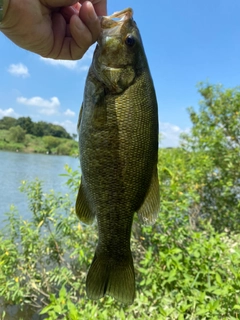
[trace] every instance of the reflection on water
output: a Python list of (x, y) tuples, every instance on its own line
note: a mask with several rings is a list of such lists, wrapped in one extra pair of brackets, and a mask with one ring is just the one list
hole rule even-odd
[(38, 178), (44, 182), (43, 187), (44, 192), (47, 192), (53, 189), (58, 192), (64, 192), (68, 190), (64, 184), (66, 180), (58, 175), (64, 173), (64, 165), (67, 164), (74, 170), (79, 170), (79, 159), (67, 156), (59, 156), (35, 154), (26, 154), (0, 151), (0, 226), (4, 218), (4, 213), (8, 212), (11, 204), (13, 204), (18, 208), (19, 212), (25, 219), (29, 218), (29, 214), (25, 195), (18, 190), (22, 180), (32, 181), (36, 178)]

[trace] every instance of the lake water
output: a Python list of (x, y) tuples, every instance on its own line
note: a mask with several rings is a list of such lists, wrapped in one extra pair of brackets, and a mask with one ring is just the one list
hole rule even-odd
[(17, 208), (21, 216), (25, 219), (29, 218), (29, 213), (26, 195), (20, 192), (19, 189), (22, 180), (33, 181), (36, 177), (43, 181), (43, 189), (45, 193), (53, 189), (58, 192), (67, 192), (68, 188), (64, 183), (66, 182), (66, 178), (58, 175), (65, 173), (64, 167), (67, 163), (73, 170), (79, 170), (79, 159), (67, 156), (59, 156), (36, 154), (27, 154), (10, 152), (0, 151), (0, 228), (4, 219), (4, 213), (9, 211), (10, 205), (14, 204)]

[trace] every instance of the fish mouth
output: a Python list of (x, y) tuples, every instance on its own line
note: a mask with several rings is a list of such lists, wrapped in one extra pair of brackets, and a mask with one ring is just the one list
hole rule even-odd
[(102, 31), (98, 39), (97, 40), (98, 44), (101, 45), (104, 38), (117, 36), (120, 32), (120, 30), (126, 22), (132, 19), (133, 19), (133, 11), (131, 8), (127, 8), (123, 10), (113, 13), (112, 15), (99, 17)]
[(127, 8), (123, 10), (122, 11), (116, 12), (109, 16), (103, 16), (101, 19), (101, 28), (104, 29), (114, 28), (115, 26), (123, 24), (126, 20), (132, 19), (133, 15), (133, 11), (131, 8)]
[(111, 36), (115, 35), (124, 24), (126, 21), (132, 19), (133, 15), (133, 11), (131, 8), (127, 8), (121, 11), (117, 12), (116, 12), (109, 16), (104, 16), (100, 17), (100, 21), (102, 32), (103, 33), (108, 35)]

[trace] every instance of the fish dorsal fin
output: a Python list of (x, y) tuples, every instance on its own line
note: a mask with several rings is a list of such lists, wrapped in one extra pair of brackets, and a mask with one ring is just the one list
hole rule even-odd
[(76, 213), (78, 217), (80, 220), (81, 221), (86, 224), (90, 224), (93, 223), (95, 217), (95, 213), (92, 212), (90, 208), (85, 194), (84, 189), (82, 182), (81, 182), (78, 193), (75, 207)]
[(157, 164), (155, 168), (154, 168), (151, 181), (147, 194), (143, 203), (139, 210), (137, 212), (141, 223), (146, 224), (153, 224), (157, 218), (160, 208), (160, 203), (159, 184), (158, 177)]

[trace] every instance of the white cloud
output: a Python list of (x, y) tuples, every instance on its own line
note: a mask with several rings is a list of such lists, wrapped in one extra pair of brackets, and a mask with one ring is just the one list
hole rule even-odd
[(74, 70), (82, 72), (84, 72), (88, 70), (90, 65), (95, 47), (95, 45), (92, 45), (80, 60), (73, 60), (75, 61), (69, 60), (57, 60), (49, 58), (46, 58), (40, 57), (40, 60), (46, 63), (47, 64), (54, 66), (57, 66), (64, 67), (70, 70)]
[(23, 65), (25, 64), (19, 63), (17, 64), (11, 64), (8, 69), (8, 72), (13, 75), (18, 76), (25, 78), (30, 76), (27, 66)]
[(64, 67), (72, 70), (77, 68), (78, 61), (59, 60), (52, 59), (50, 58), (46, 58), (40, 57), (40, 61), (41, 60), (48, 64), (55, 66), (62, 66)]
[(51, 100), (46, 100), (40, 97), (36, 96), (37, 97), (28, 98), (30, 99), (23, 97), (19, 97), (17, 98), (17, 102), (23, 104), (31, 106), (45, 107), (49, 107), (51, 108), (55, 107), (60, 106), (60, 102), (58, 98), (57, 97), (53, 97), (49, 99)]
[(70, 117), (75, 116), (75, 112), (70, 110), (71, 109), (67, 109), (64, 113), (64, 115), (68, 116), (72, 116)]
[(38, 97), (27, 98), (23, 97), (19, 97), (17, 98), (17, 102), (28, 106), (34, 106), (42, 108), (38, 111), (42, 114), (48, 115), (52, 115), (57, 113), (57, 109), (60, 105), (60, 102), (58, 98), (57, 97), (53, 97), (48, 100), (42, 98), (37, 96)]
[(53, 66), (57, 66), (64, 67), (70, 70), (74, 70), (78, 71), (83, 72), (87, 71), (89, 69), (90, 63), (86, 62), (83, 65), (83, 61), (77, 61), (59, 60), (55, 60), (53, 59), (40, 57), (40, 60), (44, 61), (44, 62)]
[(179, 137), (181, 133), (188, 132), (189, 130), (188, 128), (184, 129), (184, 130), (177, 126), (173, 124), (167, 123), (160, 123), (160, 130), (161, 136), (160, 143), (160, 147), (175, 147), (179, 146)]
[(6, 110), (0, 109), (0, 118), (2, 118), (6, 116), (13, 117), (18, 117), (17, 113), (15, 113), (15, 111), (11, 108), (7, 109), (4, 109)]

